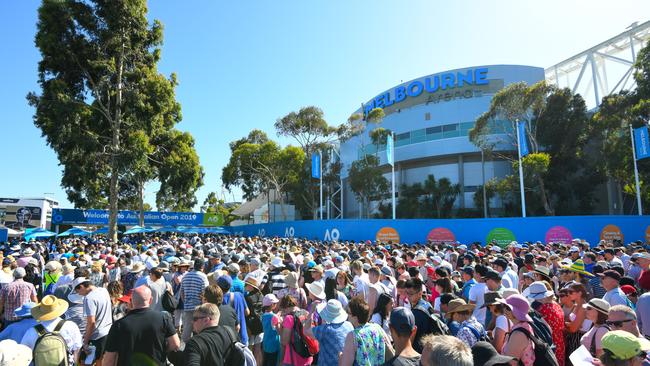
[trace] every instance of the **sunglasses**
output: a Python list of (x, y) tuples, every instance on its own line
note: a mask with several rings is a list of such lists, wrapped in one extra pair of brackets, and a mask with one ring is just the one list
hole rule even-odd
[(633, 321), (633, 319), (625, 319), (627, 320), (615, 321), (606, 321), (606, 324), (610, 326), (610, 327), (612, 326), (618, 328), (622, 327), (624, 323)]

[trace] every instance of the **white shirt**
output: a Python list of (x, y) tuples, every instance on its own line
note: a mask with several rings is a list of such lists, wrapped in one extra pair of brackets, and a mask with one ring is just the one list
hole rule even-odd
[(508, 267), (505, 272), (505, 275), (509, 277), (511, 284), (511, 288), (517, 289), (519, 281), (519, 277), (516, 271), (515, 271), (510, 267)]
[(355, 294), (362, 294), (365, 300), (367, 301), (368, 297), (369, 286), (369, 282), (368, 275), (364, 273), (360, 276), (356, 275), (353, 280), (353, 283)]
[[(60, 331), (61, 336), (63, 337), (68, 347), (70, 353), (69, 358), (70, 359), (71, 354), (82, 347), (82, 337), (78, 327), (73, 321), (66, 321)], [(25, 333), (20, 343), (27, 346), (33, 350), (36, 342), (38, 339), (38, 334), (35, 328), (31, 326)], [(55, 328), (59, 321), (63, 321), (60, 317), (54, 318), (56, 319), (41, 322), (47, 331), (52, 332)]]
[(70, 284), (74, 279), (74, 273), (70, 273), (72, 274), (68, 274), (60, 276), (56, 283), (53, 286), (52, 290), (54, 290), (59, 287), (62, 286)]
[(469, 301), (477, 305), (472, 313), (479, 323), (484, 324), (486, 317), (486, 308), (480, 308), (484, 303), (484, 294), (488, 291), (486, 283), (477, 283), (469, 290)]

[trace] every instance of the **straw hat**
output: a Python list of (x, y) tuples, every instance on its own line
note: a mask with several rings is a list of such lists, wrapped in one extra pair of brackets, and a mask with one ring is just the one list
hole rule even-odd
[(62, 266), (62, 270), (64, 275), (73, 273), (76, 268), (76, 267), (70, 264), (67, 264)]
[(475, 304), (468, 304), (462, 299), (452, 299), (448, 304), (447, 316), (450, 317), (450, 315), (456, 312), (469, 311), (473, 311), (474, 307), (475, 309)]
[(285, 277), (285, 282), (288, 288), (298, 288), (298, 281), (297, 274), (294, 272), (289, 272)]
[(247, 285), (259, 290), (259, 287), (258, 282), (256, 278), (251, 276), (251, 277), (246, 278), (245, 283), (245, 285)]
[(45, 270), (51, 273), (59, 272), (62, 270), (62, 266), (60, 262), (58, 261), (49, 261), (45, 266)]
[(43, 300), (31, 309), (31, 313), (33, 318), (39, 321), (46, 321), (55, 319), (61, 315), (65, 313), (69, 306), (67, 302), (52, 295), (48, 295), (43, 298)]
[(552, 281), (551, 277), (551, 273), (549, 268), (544, 266), (535, 266), (533, 272), (539, 274), (550, 282)]
[(146, 267), (145, 266), (142, 262), (136, 262), (130, 271), (132, 273), (138, 273), (144, 271)]

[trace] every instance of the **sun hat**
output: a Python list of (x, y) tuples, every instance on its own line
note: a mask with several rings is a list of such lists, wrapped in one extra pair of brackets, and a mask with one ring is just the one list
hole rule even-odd
[(76, 267), (68, 263), (62, 266), (62, 271), (64, 275), (73, 273), (76, 268)]
[(262, 302), (262, 306), (266, 307), (267, 306), (272, 306), (270, 305), (280, 302), (274, 294), (268, 294), (264, 296)]
[(141, 262), (136, 262), (132, 267), (132, 268), (130, 271), (130, 273), (138, 273), (143, 271), (146, 269), (145, 265)]
[(251, 276), (248, 276), (245, 280), (245, 285), (247, 285), (259, 290), (259, 287), (258, 282), (256, 278)]
[(282, 259), (278, 257), (274, 257), (271, 261), (271, 266), (275, 267), (276, 268), (280, 268), (284, 267), (284, 265)]
[(159, 269), (163, 271), (164, 272), (169, 272), (170, 268), (168, 267), (170, 267), (169, 263), (165, 261), (161, 261), (157, 267)]
[(602, 338), (601, 342), (603, 350), (609, 351), (612, 355), (612, 358), (618, 360), (628, 360), (640, 355), (644, 352), (650, 351), (650, 341), (642, 337), (638, 337), (626, 331), (620, 330), (608, 331)]
[(533, 270), (533, 272), (540, 275), (545, 278), (549, 281), (552, 281), (551, 276), (551, 272), (549, 268), (545, 266), (535, 266)]
[(516, 289), (512, 288), (507, 288), (502, 290), (502, 298), (505, 299), (512, 295), (519, 294), (521, 293)]
[(58, 261), (50, 261), (45, 265), (44, 269), (49, 272), (51, 273), (58, 272), (62, 270), (62, 266), (60, 262)]
[(325, 307), (319, 312), (320, 317), (327, 323), (333, 323), (335, 324), (344, 322), (347, 318), (347, 314), (342, 305), (338, 300), (334, 299), (330, 299), (327, 303)]
[(534, 320), (528, 315), (530, 308), (530, 304), (523, 295), (515, 294), (506, 298), (505, 302), (509, 305), (509, 308), (517, 320), (531, 322)]
[(74, 292), (69, 293), (67, 297), (67, 298), (70, 303), (77, 304), (82, 304), (84, 299), (84, 296), (81, 295), (73, 291)]
[(479, 341), (471, 347), (474, 365), (490, 366), (503, 365), (510, 365), (510, 362), (516, 358), (510, 356), (502, 355), (497, 352), (493, 345), (488, 342), (483, 341)]
[(320, 282), (314, 282), (306, 284), (306, 286), (310, 293), (314, 295), (317, 298), (323, 300), (326, 298), (325, 292), (323, 286)]
[(589, 307), (593, 308), (599, 312), (603, 314), (608, 315), (609, 314), (610, 304), (603, 300), (599, 298), (594, 298), (586, 302), (588, 303), (582, 306), (586, 309)]
[(61, 315), (65, 313), (69, 306), (67, 302), (52, 295), (46, 295), (40, 303), (31, 308), (31, 313), (33, 318), (39, 321), (46, 321), (55, 319)]
[(290, 288), (298, 288), (298, 280), (297, 273), (293, 272), (289, 272), (285, 277), (285, 284)]
[(545, 284), (541, 281), (535, 281), (521, 293), (530, 300), (537, 300), (546, 298), (555, 294), (553, 291), (548, 289)]
[(459, 299), (454, 299), (449, 302), (447, 306), (448, 309), (446, 315), (448, 316), (456, 312), (468, 311), (472, 311), (475, 307), (477, 305), (473, 304), (467, 304), (464, 299), (457, 298)]
[(29, 247), (22, 249), (21, 255), (26, 256), (30, 256), (34, 254), (35, 253), (34, 250)]
[(230, 263), (227, 267), (228, 271), (232, 273), (239, 273), (241, 269), (240, 270), (240, 266), (236, 263)]
[(592, 277), (594, 276), (593, 274), (586, 271), (584, 263), (582, 259), (578, 259), (570, 265), (568, 266), (563, 266), (562, 269), (565, 269), (588, 276)]
[(17, 317), (30, 317), (31, 315), (31, 310), (35, 305), (36, 307), (37, 303), (29, 301), (25, 303), (20, 307), (14, 310), (14, 315)]
[(0, 366), (26, 366), (30, 365), (32, 358), (32, 351), (27, 345), (19, 344), (13, 340), (9, 339), (4, 340), (0, 341)]
[[(573, 264), (572, 260), (568, 258), (563, 258), (559, 263), (563, 266), (561, 267), (568, 267), (572, 265)], [(569, 268), (565, 268), (567, 269)]]
[(309, 269), (309, 271), (321, 273), (321, 275), (324, 271), (324, 269), (322, 265), (318, 264)]
[(85, 278), (86, 277), (77, 277), (72, 281), (71, 285), (70, 285), (73, 290), (73, 292), (75, 288), (81, 284), (86, 282), (90, 282), (90, 280)]

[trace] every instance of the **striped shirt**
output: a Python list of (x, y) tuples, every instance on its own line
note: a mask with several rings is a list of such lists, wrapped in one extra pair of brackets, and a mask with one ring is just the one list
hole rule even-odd
[(596, 276), (588, 281), (588, 286), (589, 284), (590, 291), (593, 295), (593, 297), (602, 299), (605, 295), (607, 291), (602, 287), (600, 278)]
[(196, 271), (192, 271), (185, 274), (181, 282), (181, 288), (180, 290), (183, 297), (183, 310), (188, 311), (193, 310), (202, 303), (201, 298), (202, 292), (208, 285), (208, 281), (207, 276), (202, 272)]
[(286, 283), (285, 282), (285, 277), (281, 272), (279, 269), (274, 269), (274, 270), (268, 273), (270, 283), (272, 292), (274, 294), (277, 296), (278, 292), (283, 289), (287, 287)]

